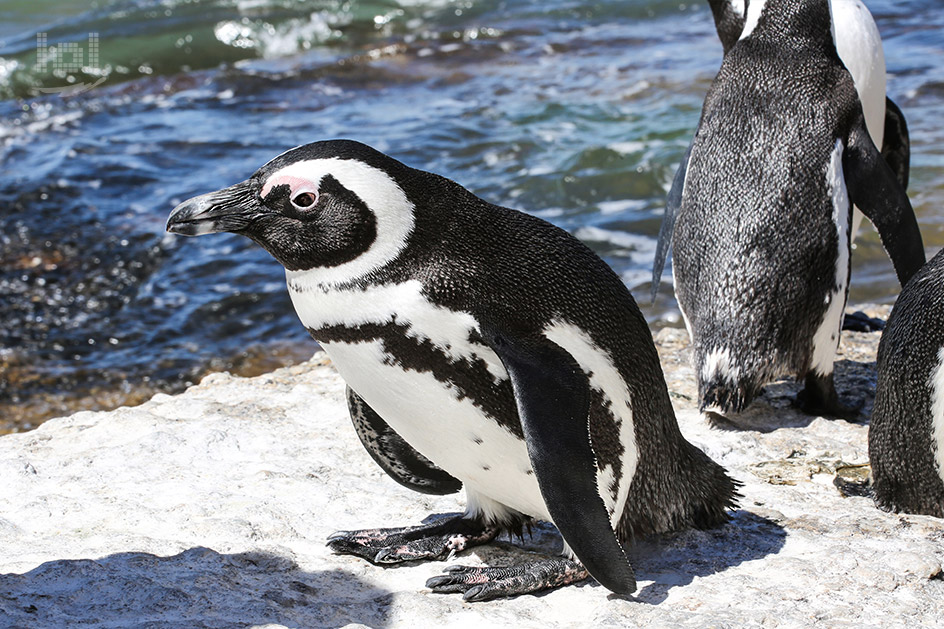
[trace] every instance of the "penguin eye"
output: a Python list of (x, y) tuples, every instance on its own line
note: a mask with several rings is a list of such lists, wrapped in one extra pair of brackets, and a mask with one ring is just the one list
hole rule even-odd
[(306, 209), (311, 207), (316, 203), (318, 198), (316, 193), (306, 191), (298, 194), (291, 199), (292, 205), (297, 209)]

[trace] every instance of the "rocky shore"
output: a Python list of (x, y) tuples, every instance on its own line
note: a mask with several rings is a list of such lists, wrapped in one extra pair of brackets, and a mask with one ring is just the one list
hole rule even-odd
[[(283, 625), (288, 627), (403, 626), (631, 627), (937, 627), (944, 617), (944, 521), (928, 517), (890, 514), (877, 510), (867, 495), (867, 431), (879, 334), (844, 333), (836, 375), (841, 396), (864, 405), (860, 423), (804, 416), (790, 406), (797, 387), (789, 381), (772, 385), (739, 424), (706, 421), (696, 412), (687, 338), (683, 330), (665, 329), (656, 338), (683, 433), (743, 482), (741, 506), (727, 525), (710, 531), (687, 531), (638, 542), (631, 552), (640, 587), (633, 597), (620, 599), (594, 583), (503, 601), (467, 604), (457, 595), (434, 595), (423, 587), (426, 579), (439, 573), (446, 563), (426, 563), (383, 569), (352, 557), (332, 555), (323, 542), (333, 530), (412, 523), (463, 509), (460, 496), (432, 497), (409, 492), (386, 477), (364, 452), (347, 420), (343, 384), (323, 354), (304, 364), (248, 379), (216, 373), (178, 396), (158, 395), (141, 406), (106, 412), (84, 412), (47, 422), (34, 431), (0, 437), (0, 626), (33, 627), (91, 624), (118, 627)], [(463, 553), (448, 563), (502, 565), (524, 561), (530, 552), (557, 553), (561, 543), (551, 527), (540, 524), (522, 545), (505, 541)], [(867, 312), (887, 317), (887, 308)]]

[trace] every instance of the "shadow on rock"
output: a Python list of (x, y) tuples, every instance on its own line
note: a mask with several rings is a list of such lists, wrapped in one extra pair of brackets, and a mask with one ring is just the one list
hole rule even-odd
[[(768, 385), (749, 407), (739, 414), (724, 416), (714, 413), (708, 413), (708, 420), (714, 428), (721, 430), (746, 430), (767, 433), (786, 428), (800, 428), (808, 426), (816, 417), (800, 410), (796, 405), (796, 397), (803, 384), (790, 380), (781, 380)], [(845, 404), (858, 409), (858, 415), (852, 423), (867, 424), (871, 413), (876, 383), (876, 363), (842, 360), (835, 363), (835, 381), (840, 400)], [(846, 421), (841, 418), (834, 421)]]
[(703, 577), (718, 573), (746, 562), (759, 559), (778, 552), (784, 545), (786, 537), (785, 529), (773, 521), (748, 511), (740, 510), (732, 514), (732, 519), (725, 525), (710, 530), (690, 530), (637, 542), (631, 553), (631, 558), (639, 581), (654, 581), (640, 589), (634, 596), (635, 600), (657, 605), (666, 599), (671, 588), (690, 584), (695, 577)]
[(118, 626), (165, 626), (220, 627), (275, 624), (311, 627), (341, 627), (352, 623), (378, 627), (388, 626), (387, 611), (393, 594), (360, 581), (355, 576), (336, 570), (304, 572), (291, 559), (262, 551), (227, 555), (199, 546), (166, 558), (143, 552), (118, 553), (94, 560), (88, 559), (49, 561), (24, 574), (0, 574), (0, 614), (6, 627), (62, 626), (91, 623)]

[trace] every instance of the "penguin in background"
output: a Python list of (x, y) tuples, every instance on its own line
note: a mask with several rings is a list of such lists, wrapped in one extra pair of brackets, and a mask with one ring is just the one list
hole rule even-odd
[(253, 238), (285, 267), (288, 286), (298, 317), (330, 357), (349, 387), (349, 405), (357, 433), (375, 461), (398, 482), (421, 492), (444, 494), (466, 488), (466, 514), (424, 526), (339, 532), (329, 537), (330, 548), (380, 564), (443, 559), (472, 546), (487, 543), (503, 532), (518, 532), (532, 517), (554, 522), (565, 542), (564, 556), (507, 568), (453, 568), (426, 583), (435, 592), (462, 592), (466, 600), (479, 601), (560, 586), (592, 577), (612, 591), (626, 595), (636, 589), (634, 573), (623, 549), (634, 537), (689, 527), (710, 527), (725, 522), (736, 497), (736, 484), (722, 468), (680, 434), (649, 327), (622, 281), (601, 259), (568, 233), (536, 217), (485, 202), (450, 180), (411, 168), (358, 142), (338, 140), (303, 145), (274, 158), (243, 183), (181, 203), (168, 217), (167, 231), (190, 236), (227, 231)]
[[(869, 10), (861, 0), (829, 0), (835, 44), (840, 58), (852, 76), (864, 113), (870, 136), (898, 178), (903, 188), (907, 190), (910, 170), (910, 141), (906, 120), (901, 110), (886, 94), (886, 64), (879, 30)], [(725, 54), (736, 44), (742, 33), (750, 0), (708, 0), (717, 31)], [(862, 213), (856, 210), (851, 236), (854, 240), (862, 219)]]
[[(833, 32), (838, 54), (853, 78), (864, 113), (870, 136), (896, 175), (903, 188), (907, 190), (910, 170), (910, 140), (904, 115), (898, 107), (886, 94), (886, 66), (880, 34), (871, 13), (861, 0), (830, 0), (830, 9), (833, 21)], [(708, 0), (724, 53), (736, 44), (741, 34), (750, 0)], [(873, 319), (861, 312), (844, 314), (842, 329), (860, 332), (870, 332), (883, 329), (884, 321)], [(854, 242), (863, 218), (861, 211), (854, 209), (850, 241)]]
[(669, 244), (674, 239), (674, 274), (676, 294), (692, 343), (701, 410), (739, 413), (753, 400), (764, 384), (790, 374), (806, 381), (797, 401), (807, 413), (850, 418), (857, 413), (840, 402), (833, 383), (833, 366), (848, 288), (853, 203), (874, 223), (903, 285), (925, 262), (922, 240), (910, 202), (895, 172), (874, 146), (853, 79), (837, 52), (829, 0), (750, 0), (740, 38), (725, 54), (719, 73), (707, 95), (699, 125), (669, 192), (654, 265), (653, 298), (657, 289)]
[(902, 290), (891, 313), (879, 346), (877, 361), (878, 379), (868, 439), (873, 489), (877, 505), (884, 510), (944, 517), (944, 250), (923, 267)]

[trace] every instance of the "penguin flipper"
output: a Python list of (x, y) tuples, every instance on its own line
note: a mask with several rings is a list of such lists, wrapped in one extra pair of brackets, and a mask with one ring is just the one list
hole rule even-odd
[(666, 259), (671, 242), (675, 223), (680, 205), (681, 205), (685, 179), (694, 141), (693, 138), (673, 179), (673, 183), (667, 196), (663, 219), (659, 232), (652, 274), (651, 293), (651, 302), (655, 302), (660, 285)]
[(443, 495), (455, 493), (461, 489), (462, 483), (437, 466), (411, 446), (397, 433), (355, 392), (348, 386), (346, 391), (349, 413), (357, 435), (372, 459), (390, 476), (401, 485), (423, 494)]
[(886, 96), (886, 108), (883, 145), (881, 151), (883, 156), (897, 177), (902, 189), (907, 190), (910, 171), (910, 139), (907, 124), (903, 113), (891, 99)]
[(709, 0), (709, 4), (712, 12), (718, 36), (722, 44), (724, 55), (737, 43), (743, 30), (745, 19), (744, 15), (737, 12), (732, 4), (729, 0)]
[(850, 131), (842, 158), (843, 173), (850, 200), (868, 217), (878, 231), (884, 246), (894, 266), (902, 287), (926, 262), (923, 243), (914, 212), (907, 195), (891, 168), (875, 147), (866, 129), (864, 120), (860, 120)]
[(502, 361), (510, 377), (532, 467), (549, 513), (568, 546), (596, 580), (613, 592), (627, 595), (637, 589), (634, 572), (615, 533), (597, 481), (596, 458), (591, 446), (589, 427), (590, 388), (588, 378), (571, 355), (561, 347), (543, 337), (521, 337), (482, 327), (483, 336)]

